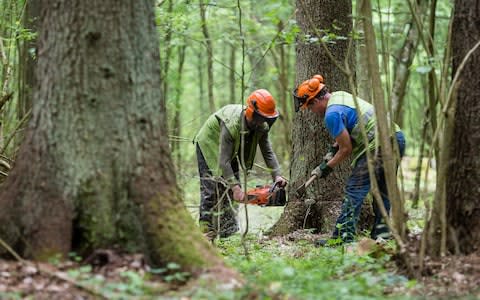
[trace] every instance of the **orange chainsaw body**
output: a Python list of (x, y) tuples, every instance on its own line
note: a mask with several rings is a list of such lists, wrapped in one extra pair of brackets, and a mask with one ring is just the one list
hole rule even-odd
[(255, 188), (247, 191), (247, 204), (263, 206), (284, 206), (286, 203), (286, 194), (284, 188), (268, 185), (258, 186)]

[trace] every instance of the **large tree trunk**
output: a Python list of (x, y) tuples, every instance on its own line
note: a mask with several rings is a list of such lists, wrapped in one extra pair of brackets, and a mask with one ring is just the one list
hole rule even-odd
[[(285, 234), (302, 228), (305, 220), (305, 228), (314, 228), (321, 233), (333, 230), (336, 219), (338, 215), (343, 197), (344, 180), (349, 171), (348, 162), (336, 168), (334, 172), (326, 179), (318, 179), (307, 189), (306, 198), (315, 199), (317, 204), (312, 205), (309, 215), (305, 218), (307, 207), (302, 199), (296, 199), (295, 194), (295, 189), (308, 179), (311, 170), (320, 163), (328, 148), (334, 141), (328, 134), (323, 124), (322, 119), (308, 111), (300, 111), (295, 116), (293, 120), (292, 139), (293, 149), (291, 160), (289, 200), (284, 212), (272, 229), (272, 234), (277, 235)], [(339, 90), (349, 91), (348, 79), (327, 56), (322, 46), (305, 39), (305, 35), (309, 34), (320, 38), (321, 33), (317, 29), (329, 29), (341, 36), (347, 37), (352, 28), (352, 2), (345, 0), (334, 0), (322, 1), (322, 5), (318, 5), (318, 1), (310, 0), (297, 0), (297, 6), (296, 19), (301, 30), (296, 49), (297, 58), (296, 67), (296, 85), (316, 74), (322, 74), (330, 91)], [(337, 61), (343, 66), (347, 54), (348, 42), (343, 40), (338, 40), (334, 43), (327, 46)], [(341, 30), (336, 30), (331, 27), (334, 22)]]
[(15, 166), (0, 194), (0, 236), (23, 256), (41, 259), (56, 253), (66, 254), (73, 249), (77, 251), (88, 251), (94, 248), (117, 246), (126, 250), (143, 250), (154, 266), (174, 261), (192, 271), (205, 266), (221, 264), (218, 256), (201, 235), (177, 194), (177, 188), (167, 140), (165, 116), (161, 109), (159, 55), (152, 1), (123, 1), (122, 5), (113, 0), (91, 2), (65, 1), (43, 1), (40, 25), (38, 67), (38, 89), (34, 92), (33, 115)]
[[(477, 48), (467, 62), (461, 73), (456, 95), (457, 95), (456, 115), (454, 121), (453, 144), (451, 142), (449, 171), (447, 175), (448, 188), (446, 205), (447, 219), (451, 241), (448, 245), (454, 250), (467, 254), (476, 251), (480, 248), (480, 160), (478, 156), (480, 152), (480, 103), (480, 71), (478, 67), (480, 63), (480, 49)], [(452, 43), (453, 47), (453, 70), (456, 72), (466, 55), (480, 40), (480, 29), (478, 25), (480, 21), (480, 14), (477, 1), (465, 1), (455, 0)]]

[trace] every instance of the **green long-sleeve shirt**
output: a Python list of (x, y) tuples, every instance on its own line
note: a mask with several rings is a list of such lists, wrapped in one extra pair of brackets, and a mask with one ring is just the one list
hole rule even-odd
[[(234, 104), (225, 106), (215, 113), (210, 116), (200, 130), (195, 138), (204, 156), (208, 166), (214, 176), (222, 176), (232, 184), (237, 184), (231, 164), (232, 160), (237, 159), (247, 170), (252, 168), (258, 144), (267, 166), (271, 170), (272, 178), (280, 174), (280, 168), (279, 164), (268, 137), (268, 129), (254, 131), (249, 129), (246, 123), (243, 106), (238, 104)], [(242, 135), (242, 130), (245, 130), (244, 141), (245, 139), (244, 154), (240, 156)], [(241, 163), (243, 157), (246, 163)]]

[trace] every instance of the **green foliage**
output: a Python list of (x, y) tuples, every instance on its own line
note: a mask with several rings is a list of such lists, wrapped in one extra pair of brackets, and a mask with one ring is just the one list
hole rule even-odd
[[(240, 1), (242, 17), (243, 37), (240, 37), (239, 18), (240, 12), (235, 2), (223, 0), (208, 3), (206, 10), (207, 18), (206, 23), (213, 47), (214, 75), (214, 95), (217, 108), (228, 103), (243, 103), (248, 93), (257, 88), (267, 88), (279, 100), (280, 94), (290, 92), (279, 89), (278, 79), (280, 70), (278, 63), (279, 48), (287, 49), (287, 68), (293, 69), (294, 42), (298, 29), (293, 17), (294, 2), (290, 0), (253, 2), (244, 0)], [(201, 124), (205, 121), (209, 114), (207, 101), (206, 44), (203, 35), (197, 1), (173, 1), (173, 7), (169, 8), (169, 1), (163, 1), (156, 11), (156, 19), (160, 42), (162, 72), (167, 85), (165, 93), (170, 130), (174, 128), (173, 121), (177, 113), (181, 113), (180, 135), (170, 139), (181, 141), (179, 150), (182, 161), (175, 163), (193, 173), (195, 169), (195, 150), (190, 142)], [(184, 46), (186, 51), (182, 81), (180, 82), (177, 70), (179, 61), (179, 49)], [(229, 92), (230, 81), (229, 72), (233, 68), (235, 72), (234, 84), (236, 93), (231, 96)], [(245, 90), (242, 98), (241, 76), (241, 66), (245, 64)], [(185, 178), (179, 177), (182, 187), (192, 179), (187, 175), (182, 174)], [(275, 125), (274, 138), (283, 135), (280, 131), (281, 125)], [(245, 57), (242, 57), (241, 46), (242, 38), (245, 43)], [(235, 61), (231, 60), (230, 46), (235, 49)], [(294, 74), (289, 71), (287, 81), (292, 82)], [(274, 142), (274, 147), (281, 150), (283, 146)], [(180, 104), (175, 102), (180, 95)], [(283, 115), (291, 112), (281, 111)], [(286, 107), (291, 107), (290, 100)], [(177, 153), (172, 154), (177, 158)]]
[(181, 271), (181, 266), (175, 263), (169, 262), (165, 268), (155, 268), (150, 270), (150, 273), (162, 276), (163, 280), (170, 283), (171, 282), (184, 282), (190, 277), (190, 273)]
[(90, 275), (88, 274), (92, 271), (92, 267), (89, 265), (85, 265), (76, 269), (72, 269), (67, 272), (67, 273), (71, 278), (80, 279), (84, 279), (89, 277)]
[(230, 267), (239, 271), (246, 280), (245, 285), (239, 289), (228, 287), (218, 289), (210, 282), (197, 281), (195, 286), (182, 286), (190, 277), (189, 273), (182, 272), (179, 265), (175, 263), (168, 263), (162, 268), (155, 268), (146, 272), (123, 268), (112, 271), (107, 278), (93, 271), (91, 265), (83, 265), (66, 271), (68, 277), (87, 289), (110, 299), (149, 298), (161, 298), (178, 299), (187, 295), (191, 299), (383, 299), (388, 296), (397, 299), (411, 299), (408, 292), (417, 287), (417, 283), (393, 272), (391, 257), (385, 253), (381, 255), (358, 255), (351, 251), (345, 251), (345, 247), (316, 248), (309, 242), (304, 241), (290, 242), (275, 240), (258, 240), (254, 235), (247, 235), (246, 244), (249, 251), (249, 257), (245, 257), (239, 234), (230, 238), (218, 240), (217, 247)]
[(21, 293), (15, 292), (0, 292), (0, 299), (16, 300), (17, 298), (18, 300), (22, 299), (23, 300), (28, 299), (30, 298), (25, 298)]
[(58, 253), (53, 255), (52, 255), (47, 259), (48, 263), (49, 263), (56, 266), (60, 264), (62, 260), (62, 255)]
[[(26, 126), (20, 119), (17, 105), (19, 100), (19, 95), (24, 91), (18, 90), (22, 88), (21, 83), (25, 75), (21, 73), (22, 55), (22, 47), (36, 38), (37, 34), (30, 29), (26, 28), (22, 21), (24, 15), (25, 1), (8, 0), (10, 1), (0, 1), (0, 98), (3, 102), (6, 98), (6, 103), (1, 103), (0, 110), (1, 133), (4, 138), (0, 146), (1, 154), (12, 158), (16, 150), (18, 143), (15, 136), (19, 133), (21, 128), (16, 128)], [(25, 49), (26, 54), (34, 58), (36, 53), (31, 49)]]
[[(395, 274), (387, 269), (391, 256), (384, 255), (379, 258), (374, 258), (367, 255), (361, 256), (352, 253), (344, 252), (343, 247), (331, 248), (315, 248), (310, 243), (304, 242), (289, 243), (274, 241), (264, 241), (260, 242), (250, 237), (247, 242), (250, 252), (249, 259), (243, 255), (243, 248), (238, 237), (233, 237), (220, 241), (218, 246), (230, 266), (239, 270), (248, 280), (247, 286), (232, 297), (231, 292), (219, 295), (209, 295), (214, 299), (235, 299), (241, 295), (256, 294), (261, 299), (272, 299), (276, 296), (281, 298), (308, 299), (383, 299), (392, 288), (406, 290), (416, 286), (415, 281), (410, 281), (402, 275)], [(200, 290), (197, 296), (200, 298), (208, 294), (208, 291)], [(398, 300), (403, 297), (397, 295)], [(408, 295), (403, 298), (408, 299)]]
[(82, 257), (80, 256), (75, 252), (70, 252), (68, 255), (69, 259), (75, 262), (77, 262), (77, 263), (82, 261)]
[(110, 299), (123, 299), (138, 296), (144, 296), (153, 293), (158, 293), (158, 290), (152, 289), (147, 280), (148, 279), (145, 275), (135, 271), (128, 270), (119, 272), (119, 280), (114, 281), (110, 279), (107, 282), (106, 278), (99, 274), (94, 275), (92, 272), (92, 267), (89, 265), (85, 265), (74, 269), (70, 269), (67, 273), (68, 277), (72, 278), (81, 285), (86, 287), (90, 290), (103, 295)]

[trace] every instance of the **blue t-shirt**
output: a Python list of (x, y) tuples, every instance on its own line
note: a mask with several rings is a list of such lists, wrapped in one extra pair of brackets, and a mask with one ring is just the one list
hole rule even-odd
[(334, 139), (339, 136), (342, 131), (346, 128), (349, 134), (357, 122), (357, 114), (355, 109), (342, 105), (333, 104), (327, 107), (324, 119), (325, 125), (329, 133)]

